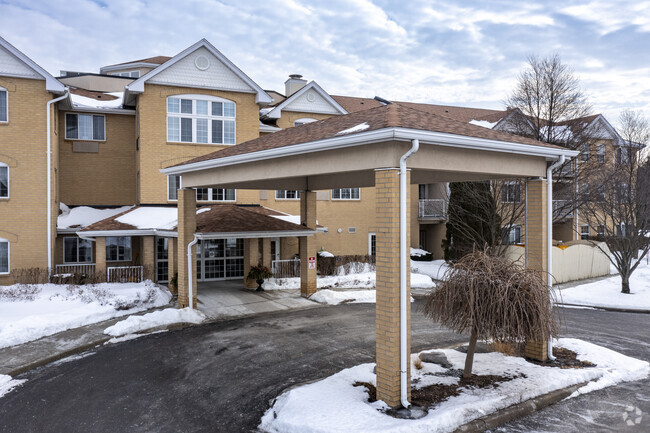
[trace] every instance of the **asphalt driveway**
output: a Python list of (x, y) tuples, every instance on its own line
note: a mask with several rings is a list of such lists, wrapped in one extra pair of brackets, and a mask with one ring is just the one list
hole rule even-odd
[[(133, 341), (101, 347), (82, 358), (38, 369), (22, 376), (28, 380), (22, 387), (0, 399), (0, 432), (253, 432), (271, 400), (290, 385), (327, 376), (347, 367), (374, 360), (374, 304), (357, 304), (269, 314), (147, 336)], [(498, 431), (625, 431), (620, 408), (633, 402), (650, 415), (650, 384), (648, 380), (590, 394), (555, 406)], [(586, 339), (643, 359), (650, 359), (650, 315), (581, 310), (563, 310), (569, 335)], [(466, 339), (433, 325), (417, 312), (416, 304), (413, 320), (413, 350), (454, 345)], [(604, 412), (596, 420), (589, 411), (601, 404), (621, 405), (615, 411)], [(633, 431), (647, 431), (635, 426)], [(648, 427), (649, 415), (643, 421)]]

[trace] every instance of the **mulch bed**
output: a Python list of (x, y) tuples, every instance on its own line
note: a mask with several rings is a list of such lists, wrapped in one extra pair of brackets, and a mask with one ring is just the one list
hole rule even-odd
[(556, 367), (564, 369), (573, 368), (585, 368), (594, 367), (597, 365), (587, 361), (582, 361), (577, 359), (577, 354), (574, 352), (568, 349), (560, 347), (553, 347), (553, 355), (556, 357), (555, 361), (546, 360), (545, 362), (529, 359), (527, 361), (540, 366)]

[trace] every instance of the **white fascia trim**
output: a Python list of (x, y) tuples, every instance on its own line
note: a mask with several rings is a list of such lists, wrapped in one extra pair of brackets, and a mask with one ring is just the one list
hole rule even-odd
[(606, 129), (611, 133), (615, 140), (615, 145), (621, 145), (625, 142), (613, 126), (612, 126), (602, 114), (599, 114), (587, 127), (586, 129), (590, 129), (600, 120), (602, 120), (604, 124)]
[(209, 160), (163, 169), (159, 170), (166, 175), (174, 175), (231, 165), (271, 159), (287, 156), (351, 147), (390, 140), (407, 141), (418, 139), (421, 143), (461, 148), (465, 148), (495, 152), (502, 152), (544, 157), (553, 161), (563, 154), (567, 158), (576, 157), (580, 152), (566, 149), (548, 148), (542, 146), (530, 145), (437, 132), (393, 127), (347, 135), (260, 151)]
[(256, 94), (256, 102), (265, 105), (270, 103), (274, 100), (256, 83), (235, 65), (210, 43), (206, 39), (202, 39), (161, 65), (150, 71), (133, 82), (126, 86), (126, 90), (135, 93), (140, 93), (144, 92), (144, 85), (146, 81), (168, 68), (198, 49), (202, 47), (206, 48), (212, 54), (216, 57), (228, 68), (253, 89)]
[(196, 233), (196, 237), (200, 239), (212, 239), (235, 238), (265, 238), (288, 237), (298, 237), (313, 236), (317, 231), (306, 229), (308, 230), (292, 231), (270, 231), (248, 232), (228, 232)]
[(137, 62), (133, 63), (129, 63), (117, 65), (106, 66), (100, 68), (100, 74), (105, 74), (105, 72), (109, 72), (119, 70), (127, 69), (150, 68), (155, 68), (161, 65), (157, 63)]
[(172, 230), (143, 229), (135, 229), (131, 230), (104, 230), (82, 231), (78, 231), (77, 234), (84, 237), (111, 237), (144, 236), (178, 237), (177, 232)]
[(98, 113), (107, 114), (136, 115), (136, 110), (129, 109), (109, 108), (85, 107), (78, 106), (73, 108), (65, 109), (65, 111), (86, 112)]
[[(321, 96), (341, 114), (348, 114), (348, 112), (339, 104), (313, 80), (301, 89), (290, 96), (277, 106), (267, 113), (265, 116), (272, 119), (278, 119), (281, 117), (282, 109), (305, 93), (311, 89), (315, 90)], [(315, 113), (320, 113), (316, 111), (312, 111)]]
[(45, 70), (16, 48), (0, 36), (0, 45), (44, 78), (46, 82), (46, 90), (53, 93), (60, 94), (64, 94), (66, 90), (65, 86)]

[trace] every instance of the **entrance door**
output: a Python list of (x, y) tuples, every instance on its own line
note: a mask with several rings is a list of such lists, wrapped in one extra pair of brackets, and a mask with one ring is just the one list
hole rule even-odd
[(201, 241), (197, 244), (197, 280), (202, 281), (207, 281), (242, 278), (243, 276), (243, 239), (230, 238), (226, 239), (208, 239)]
[(271, 259), (272, 261), (276, 260), (280, 260), (281, 256), (280, 251), (280, 238), (276, 238), (271, 240), (270, 250), (271, 254)]

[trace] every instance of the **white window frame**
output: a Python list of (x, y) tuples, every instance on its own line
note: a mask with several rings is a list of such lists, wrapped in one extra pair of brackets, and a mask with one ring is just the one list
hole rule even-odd
[(602, 144), (598, 144), (597, 149), (597, 159), (598, 163), (602, 163), (601, 164), (606, 162), (606, 148), (605, 144), (600, 143)]
[[(300, 200), (300, 190), (275, 190), (275, 199), (278, 200)], [(295, 197), (287, 197), (287, 192), (291, 192), (295, 192)]]
[[(168, 143), (228, 146), (235, 145), (237, 141), (236, 126), (237, 128), (237, 105), (235, 101), (209, 95), (191, 94), (181, 94), (177, 95), (171, 95), (166, 98), (166, 139)], [(225, 110), (222, 104), (222, 115), (212, 115), (212, 106), (211, 102), (219, 102), (223, 104), (230, 103), (233, 107), (233, 116), (227, 116), (224, 114)], [(191, 119), (192, 127), (192, 141), (182, 141), (181, 119)], [(212, 143), (212, 120), (218, 120), (222, 122), (222, 143)], [(207, 142), (201, 142), (197, 140), (197, 119), (205, 119), (207, 122)], [(175, 137), (170, 137), (170, 118), (179, 119), (178, 128), (178, 135)], [(226, 142), (225, 122), (232, 122), (233, 126), (233, 137), (232, 142)], [(182, 113), (180, 108), (181, 104), (180, 100), (190, 100), (192, 103), (192, 113)], [(197, 114), (197, 101), (208, 101), (208, 114)], [(169, 103), (170, 99), (179, 99), (179, 113), (169, 111)]]
[(9, 121), (9, 94), (8, 90), (2, 87), (0, 87), (0, 93), (4, 93), (5, 94), (6, 108), (5, 110), (6, 120), (1, 120), (0, 118), (0, 123), (8, 123)]
[[(506, 181), (503, 186), (505, 194), (505, 200), (502, 192), (501, 203), (521, 203), (522, 199), (522, 190), (521, 183), (517, 181)], [(516, 190), (518, 187), (518, 201), (513, 199), (517, 197), (510, 197), (512, 196), (516, 196), (515, 192), (510, 190), (511, 187)]]
[[(357, 187), (355, 188), (340, 188), (332, 189), (331, 192), (332, 200), (335, 201), (359, 201), (361, 198), (361, 188)], [(350, 196), (351, 198), (341, 198), (341, 193), (339, 192), (339, 198), (335, 198), (334, 195), (334, 191), (343, 191), (344, 190), (350, 190)], [(358, 196), (357, 198), (352, 198), (352, 191), (352, 190), (356, 190), (355, 189), (359, 191)]]
[(7, 195), (5, 196), (1, 196), (0, 194), (0, 200), (8, 200), (10, 197), (10, 168), (8, 164), (1, 162), (0, 163), (0, 169), (6, 168), (7, 174)]
[(590, 154), (590, 147), (589, 143), (583, 143), (580, 147), (580, 161), (582, 162), (586, 162), (589, 160)]
[[(105, 142), (106, 140), (107, 133), (106, 128), (106, 118), (104, 114), (84, 113), (66, 112), (64, 115), (65, 128), (64, 126), (65, 134), (65, 140), (77, 141), (81, 141), (88, 142), (86, 141)], [(68, 136), (68, 132), (67, 123), (68, 115), (73, 115), (77, 116), (77, 136), (79, 128), (78, 116), (89, 116), (93, 119), (95, 116), (103, 118), (103, 129), (104, 135), (102, 139), (94, 139), (74, 138)], [(91, 135), (94, 136), (94, 118), (91, 124), (93, 130)]]
[[(106, 237), (106, 262), (128, 262), (132, 261), (133, 253), (133, 244), (131, 236), (112, 236), (110, 237)], [(119, 254), (119, 242), (116, 248), (118, 248), (117, 253), (117, 259), (109, 259), (108, 249), (109, 247), (109, 239), (129, 239), (128, 259), (125, 254), (123, 259), (120, 259)], [(125, 247), (125, 252), (127, 251)]]
[(139, 78), (140, 76), (140, 71), (138, 70), (129, 70), (127, 71), (115, 72), (110, 75), (116, 76), (134, 78)]
[[(521, 244), (522, 234), (522, 232), (521, 225), (516, 224), (503, 228), (507, 231), (508, 241), (507, 245), (514, 245)], [(516, 238), (516, 231), (519, 230), (519, 242), (514, 242), (512, 237)], [(515, 235), (513, 236), (513, 232)]]
[(369, 256), (373, 256), (372, 251), (372, 242), (373, 236), (375, 239), (375, 254), (374, 254), (376, 257), (376, 234), (375, 232), (371, 232), (369, 233), (368, 242), (368, 254)]
[[(93, 242), (87, 242), (90, 247), (90, 261), (79, 261), (80, 254), (79, 253), (79, 241), (84, 239), (77, 237), (63, 237), (63, 263), (93, 263)], [(70, 261), (66, 260), (66, 241), (72, 241), (73, 239), (76, 243), (76, 251), (77, 261)]]
[[(208, 197), (210, 197), (206, 200), (199, 200), (197, 195), (197, 202), (236, 202), (236, 189), (214, 188), (207, 188), (208, 192)], [(234, 198), (232, 199), (224, 199), (222, 200), (215, 198), (217, 190), (222, 190), (224, 191), (223, 195), (226, 196), (225, 190), (232, 190), (234, 193)], [(198, 188), (194, 189), (197, 190), (197, 194), (198, 194)]]
[[(168, 175), (167, 178), (167, 200), (171, 202), (177, 202), (178, 200), (178, 189), (182, 189), (182, 176), (178, 175)], [(171, 191), (172, 193), (170, 181), (172, 177), (177, 178), (178, 178), (178, 187), (176, 191), (175, 192), (176, 198), (171, 198)]]
[[(580, 239), (583, 240), (588, 240), (590, 235), (590, 228), (588, 224), (583, 224), (582, 226), (581, 224)], [(585, 231), (585, 227), (586, 229), (586, 234)]]
[(6, 275), (10, 274), (11, 267), (10, 266), (10, 249), (11, 249), (9, 240), (4, 238), (0, 238), (0, 244), (2, 243), (6, 243), (7, 245), (7, 271), (5, 272), (0, 271), (0, 275)]
[(313, 118), (305, 117), (306, 118), (301, 118), (297, 119), (293, 122), (293, 126), (299, 126), (310, 123), (317, 122), (318, 120)]

